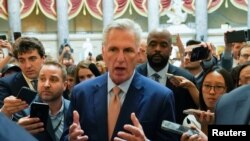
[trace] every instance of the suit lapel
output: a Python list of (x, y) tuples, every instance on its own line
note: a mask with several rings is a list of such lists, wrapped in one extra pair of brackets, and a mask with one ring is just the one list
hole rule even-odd
[[(97, 123), (97, 126), (99, 137), (103, 137), (105, 138), (101, 140), (108, 140), (108, 136), (107, 117), (107, 94), (108, 96), (107, 89), (107, 72), (106, 75), (104, 75), (102, 80), (97, 84), (96, 88), (97, 92), (93, 94), (94, 98), (94, 116)], [(104, 82), (106, 83), (101, 83)]]
[(15, 81), (14, 79), (15, 84), (11, 86), (13, 92), (11, 93), (15, 96), (17, 96), (18, 93), (22, 86), (23, 87), (24, 86), (29, 87), (24, 77), (21, 72), (18, 72), (16, 75), (15, 79), (14, 77)]
[(125, 129), (123, 129), (123, 126), (126, 124), (132, 124), (130, 116), (132, 112), (136, 112), (138, 108), (138, 105), (143, 97), (143, 89), (141, 89), (143, 85), (140, 80), (139, 74), (137, 73), (136, 72), (132, 81), (126, 96), (123, 104), (117, 121), (116, 126), (113, 133), (113, 137), (117, 135), (117, 131), (118, 132)]

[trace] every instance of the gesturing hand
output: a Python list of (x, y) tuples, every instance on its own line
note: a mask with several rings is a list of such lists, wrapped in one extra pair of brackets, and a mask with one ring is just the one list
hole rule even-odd
[(133, 125), (127, 125), (129, 124), (124, 125), (124, 129), (130, 132), (128, 133), (122, 131), (118, 132), (118, 137), (116, 137), (115, 136), (114, 141), (125, 141), (123, 140), (130, 141), (146, 141), (148, 140), (145, 135), (142, 127), (140, 123), (135, 114), (136, 113), (132, 113), (131, 116), (131, 118)]
[(84, 135), (84, 131), (81, 128), (79, 120), (79, 115), (77, 111), (73, 111), (73, 122), (70, 127), (69, 130), (69, 141), (86, 141), (88, 140), (88, 136), (86, 135)]

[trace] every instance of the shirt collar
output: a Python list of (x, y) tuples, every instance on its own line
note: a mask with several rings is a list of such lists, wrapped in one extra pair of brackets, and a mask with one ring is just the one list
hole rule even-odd
[[(126, 94), (131, 83), (135, 73), (135, 71), (134, 71), (132, 76), (126, 81), (122, 83), (119, 85), (118, 86), (122, 91), (123, 92)], [(110, 75), (108, 72), (108, 94), (113, 88), (113, 87), (117, 86), (116, 85), (112, 80), (110, 77)]]
[(169, 67), (169, 63), (167, 63), (165, 67), (159, 71), (157, 73), (149, 64), (148, 62), (147, 64), (147, 68), (148, 76), (151, 76), (156, 73), (160, 75), (160, 76), (165, 78), (167, 76), (165, 75), (168, 71)]
[(53, 116), (51, 115), (51, 111), (49, 109), (49, 114), (51, 118), (55, 118), (63, 114), (64, 106), (64, 101), (62, 96), (62, 104), (60, 110)]
[(32, 86), (31, 81), (34, 79), (28, 79), (30, 78), (26, 77), (24, 73), (22, 71), (22, 74), (30, 89), (37, 91), (33, 88), (33, 84)]

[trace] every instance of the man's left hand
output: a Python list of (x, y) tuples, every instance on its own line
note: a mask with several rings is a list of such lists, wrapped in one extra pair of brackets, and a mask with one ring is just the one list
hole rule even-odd
[(118, 137), (116, 137), (115, 136), (114, 141), (126, 141), (124, 140), (129, 141), (148, 141), (147, 137), (145, 135), (142, 127), (140, 123), (135, 114), (136, 113), (132, 113), (131, 116), (131, 118), (133, 125), (129, 125), (129, 124), (124, 125), (124, 129), (128, 131), (130, 133), (124, 132), (122, 131), (118, 132)]

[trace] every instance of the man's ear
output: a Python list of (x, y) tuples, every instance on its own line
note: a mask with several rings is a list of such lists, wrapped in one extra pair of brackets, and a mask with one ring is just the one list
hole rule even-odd
[(106, 58), (105, 47), (106, 46), (102, 45), (102, 54), (103, 60), (106, 64), (107, 63), (106, 60)]
[(67, 81), (64, 81), (64, 85), (63, 90), (65, 91), (67, 87)]
[(236, 58), (236, 60), (239, 60), (240, 56), (239, 53)]

